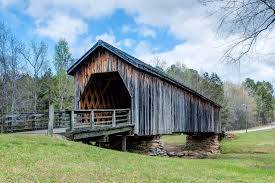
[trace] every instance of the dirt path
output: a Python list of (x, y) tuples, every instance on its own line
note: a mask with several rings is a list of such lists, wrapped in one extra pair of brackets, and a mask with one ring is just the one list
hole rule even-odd
[[(247, 130), (247, 132), (252, 132), (266, 130), (275, 128), (275, 122), (272, 122), (270, 125), (261, 127), (253, 128)], [(230, 131), (230, 133), (246, 133), (246, 130), (238, 130), (236, 131)]]

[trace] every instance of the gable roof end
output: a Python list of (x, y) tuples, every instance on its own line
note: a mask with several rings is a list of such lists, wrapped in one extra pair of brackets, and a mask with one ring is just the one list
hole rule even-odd
[(197, 92), (190, 88), (184, 85), (172, 78), (162, 71), (158, 69), (151, 66), (152, 65), (147, 64), (136, 58), (120, 50), (105, 42), (101, 40), (100, 40), (89, 50), (77, 61), (67, 70), (68, 75), (73, 75), (79, 65), (87, 59), (97, 48), (102, 47), (106, 49), (117, 56), (123, 59), (123, 60), (127, 62), (131, 65), (142, 71), (154, 76), (158, 77), (183, 89), (200, 97), (218, 107), (222, 107), (220, 105), (211, 100)]

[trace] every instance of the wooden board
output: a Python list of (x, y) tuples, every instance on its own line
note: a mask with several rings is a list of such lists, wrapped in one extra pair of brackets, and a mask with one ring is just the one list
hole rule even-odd
[[(88, 81), (92, 80), (95, 74), (102, 73), (108, 74), (111, 72), (117, 72), (124, 84), (126, 89), (120, 91), (128, 91), (130, 98), (131, 116), (131, 123), (135, 125), (134, 132), (138, 135), (146, 135), (169, 134), (174, 132), (197, 133), (220, 133), (220, 108), (216, 106), (212, 103), (192, 93), (162, 79), (151, 75), (132, 66), (122, 59), (107, 50), (102, 48), (98, 50), (88, 58), (88, 60), (78, 67), (78, 70), (74, 73), (75, 83), (75, 109), (86, 107), (81, 105), (81, 97), (90, 86)], [(103, 90), (99, 88), (92, 93), (87, 92), (84, 96), (89, 95), (93, 95), (97, 97), (104, 97), (101, 93)], [(91, 104), (87, 107), (110, 107), (105, 102), (100, 102), (95, 105)], [(108, 98), (109, 102), (115, 97), (117, 103), (125, 99), (118, 94)]]

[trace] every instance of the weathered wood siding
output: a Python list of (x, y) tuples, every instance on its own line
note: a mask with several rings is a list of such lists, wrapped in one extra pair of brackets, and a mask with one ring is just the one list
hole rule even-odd
[(113, 72), (117, 71), (120, 75), (131, 97), (131, 110), (132, 122), (135, 126), (135, 134), (142, 135), (169, 134), (176, 132), (183, 132), (190, 133), (203, 132), (220, 133), (220, 124), (219, 107), (184, 89), (155, 76), (149, 74), (134, 67), (110, 52), (104, 49), (99, 49), (92, 55), (84, 63), (79, 66), (74, 74), (75, 82), (75, 110), (80, 108), (80, 97), (86, 86), (92, 74), (96, 73)]

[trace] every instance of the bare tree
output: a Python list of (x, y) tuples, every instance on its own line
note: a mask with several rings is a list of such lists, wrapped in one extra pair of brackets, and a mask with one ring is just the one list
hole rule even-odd
[(34, 81), (32, 89), (33, 90), (34, 104), (34, 111), (37, 111), (37, 106), (38, 94), (39, 86), (38, 81), (40, 72), (41, 72), (46, 64), (47, 45), (43, 42), (42, 41), (39, 43), (33, 40), (34, 41), (31, 41), (29, 48), (24, 48), (21, 53), (23, 57), (26, 61), (32, 68), (34, 77)]
[[(1, 110), (1, 119), (6, 111), (7, 111), (7, 106), (6, 104), (8, 100), (7, 99), (7, 90), (8, 72), (7, 55), (6, 57), (7, 50), (8, 32), (9, 32), (3, 23), (1, 23), (0, 26), (0, 86), (1, 94), (0, 98)], [(2, 119), (1, 122), (1, 133), (3, 130), (3, 124)]]
[(16, 103), (17, 87), (17, 83), (18, 69), (20, 66), (19, 57), (19, 53), (22, 47), (21, 46), (20, 42), (12, 35), (10, 31), (4, 23), (0, 23), (0, 61), (1, 65), (0, 69), (1, 87), (1, 109), (2, 107), (1, 113), (8, 112), (9, 105), (12, 113), (16, 111)]
[(20, 43), (14, 38), (16, 37), (11, 36), (10, 39), (10, 43), (9, 41), (10, 47), (10, 56), (9, 54), (10, 60), (11, 72), (12, 90), (12, 98), (11, 111), (13, 114), (16, 110), (16, 104), (17, 88), (18, 70), (20, 65), (19, 60), (19, 54), (21, 51), (22, 47)]
[(46, 63), (47, 46), (43, 41), (39, 42), (37, 42), (34, 40), (32, 40), (30, 44), (29, 49), (25, 47), (22, 51), (21, 53), (25, 59), (31, 66), (33, 70), (34, 76), (36, 78), (38, 78), (39, 75), (41, 70), (42, 70)]
[(247, 55), (253, 52), (256, 44), (259, 38), (267, 35), (272, 31), (274, 27), (275, 17), (275, 0), (199, 0), (204, 4), (208, 6), (211, 11), (218, 16), (218, 32), (221, 33), (227, 37), (234, 37), (233, 41), (230, 43), (229, 47), (224, 54), (224, 58), (232, 62), (236, 62), (240, 60), (243, 56)]
[(252, 127), (260, 124), (256, 120), (257, 109), (256, 102), (254, 98), (248, 95), (244, 88), (241, 86), (228, 82), (226, 82), (224, 86), (225, 92), (225, 97), (226, 97), (228, 101), (228, 105), (229, 113), (228, 122), (226, 125), (227, 130), (234, 130), (245, 129), (247, 126)]
[(6, 98), (7, 96), (7, 78), (8, 72), (7, 57), (6, 55), (8, 47), (7, 45), (8, 35), (8, 31), (3, 23), (1, 24), (0, 25), (0, 70), (1, 88), (1, 113), (3, 114), (5, 110), (5, 104), (7, 100)]
[(166, 64), (167, 64), (166, 60), (162, 58), (159, 56), (155, 56), (152, 60), (152, 62), (154, 66), (155, 67), (160, 70), (164, 71), (165, 69)]

